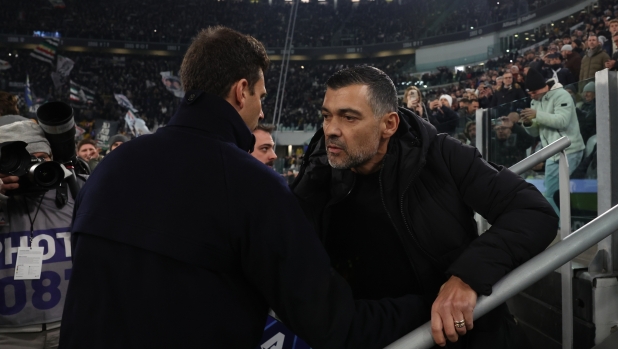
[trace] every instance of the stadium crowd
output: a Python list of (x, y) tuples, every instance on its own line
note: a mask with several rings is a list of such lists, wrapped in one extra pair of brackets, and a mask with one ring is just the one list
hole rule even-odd
[[(527, 97), (525, 89), (525, 77), (530, 68), (541, 70), (547, 79), (554, 78), (571, 91), (581, 107), (580, 114), (582, 120), (592, 120), (583, 115), (591, 110), (585, 96), (585, 83), (573, 84), (594, 77), (594, 73), (606, 67), (614, 68), (616, 57), (612, 58), (616, 47), (612, 36), (618, 31), (618, 23), (613, 20), (618, 12), (614, 7), (614, 2), (603, 2), (590, 11), (576, 14), (559, 24), (543, 26), (534, 31), (547, 40), (524, 52), (515, 47), (509, 54), (457, 70), (442, 67), (433, 72), (411, 73), (407, 70), (405, 57), (389, 57), (370, 61), (338, 62), (292, 62), (288, 69), (286, 87), (279, 119), (275, 119), (275, 104), (281, 66), (275, 61), (266, 77), (266, 86), (269, 94), (264, 103), (265, 123), (277, 123), (280, 130), (313, 130), (321, 124), (321, 108), (325, 82), (334, 72), (351, 65), (371, 64), (385, 71), (398, 87), (403, 106), (418, 109), (417, 113), (429, 120), (445, 119), (444, 113), (436, 114), (436, 108), (448, 108), (457, 115), (457, 123), (450, 118), (445, 131), (467, 143), (474, 143), (470, 123), (477, 108), (489, 108), (507, 104), (495, 117), (505, 117), (511, 112), (529, 105), (529, 101), (513, 102)], [(114, 94), (124, 94), (138, 111), (137, 116), (145, 120), (148, 127), (152, 129), (165, 124), (174, 113), (179, 100), (160, 83), (162, 71), (177, 73), (181, 61), (178, 57), (130, 56), (68, 52), (60, 53), (76, 62), (70, 77), (72, 81), (95, 91), (93, 102), (76, 109), (76, 119), (81, 120), (105, 119), (118, 121), (122, 126), (127, 110), (116, 102)], [(22, 86), (16, 87), (11, 83), (25, 81), (28, 75), (32, 92), (38, 102), (57, 99), (69, 101), (69, 85), (66, 81), (59, 89), (55, 87), (50, 76), (53, 71), (52, 66), (31, 57), (28, 50), (5, 50), (0, 50), (0, 56), (10, 64), (10, 69), (0, 70), (0, 89), (18, 93), (23, 92)], [(358, 7), (346, 23), (352, 28), (352, 23), (364, 23), (372, 11), (387, 11), (392, 4), (367, 3), (366, 7)], [(231, 13), (224, 14), (237, 26), (252, 25), (252, 15), (241, 11), (242, 21), (236, 21)], [(315, 18), (336, 19), (327, 15), (330, 7), (315, 4)], [(420, 107), (408, 105), (407, 97), (412, 89), (416, 89), (420, 97)], [(56, 22), (50, 19), (46, 24), (51, 29), (63, 30), (63, 26), (72, 20)], [(587, 138), (594, 133), (594, 124), (581, 127)], [(504, 16), (505, 7), (520, 6), (513, 3), (504, 3), (495, 13)], [(267, 18), (285, 17), (285, 11), (277, 12), (276, 7)], [(298, 38), (308, 35), (313, 38), (312, 30), (297, 30)], [(394, 25), (395, 19), (386, 23), (376, 22), (378, 27)], [(115, 34), (94, 28), (93, 31), (105, 36)], [(241, 3), (223, 3), (218, 6), (246, 6)], [(311, 21), (316, 31), (320, 29), (319, 21)], [(525, 6), (541, 6), (545, 3), (535, 2)], [(427, 4), (426, 11), (439, 11)], [(143, 40), (156, 40), (149, 36), (137, 38)], [(67, 24), (67, 28), (87, 27)], [(440, 99), (444, 100), (442, 107), (435, 102)], [(268, 26), (278, 27), (276, 23), (264, 23)], [(337, 10), (344, 11), (345, 4)], [(247, 32), (252, 32), (251, 27), (246, 27)], [(23, 24), (33, 21), (17, 21)], [(68, 2), (67, 9), (74, 3)], [(84, 34), (76, 31), (75, 36)]]
[[(290, 10), (290, 2), (285, 0), (229, 1), (210, 0), (206, 6), (203, 2), (191, 1), (157, 0), (143, 3), (112, 0), (103, 2), (91, 0), (82, 1), (66, 0), (64, 8), (55, 8), (46, 0), (7, 2), (0, 14), (2, 25), (0, 33), (30, 35), (35, 31), (59, 32), (62, 37), (148, 42), (187, 43), (198, 29), (211, 25), (223, 25), (254, 36), (268, 47), (283, 47)], [(353, 44), (369, 44), (417, 39), (466, 30), (470, 27), (477, 27), (520, 16), (557, 0), (508, 0), (497, 3), (489, 0), (441, 1), (423, 1), (419, 0), (393, 1), (378, 0), (354, 2), (328, 1), (310, 1), (301, 3), (297, 15), (294, 45), (298, 47), (314, 47)]]

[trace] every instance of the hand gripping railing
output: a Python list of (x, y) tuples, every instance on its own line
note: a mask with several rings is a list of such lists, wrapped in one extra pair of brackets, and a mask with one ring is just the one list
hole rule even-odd
[[(577, 256), (614, 232), (618, 230), (618, 204), (572, 234), (562, 241), (554, 245), (514, 270), (494, 285), (492, 295), (479, 297), (473, 316), (475, 320), (482, 316), (539, 280), (543, 277)], [(431, 332), (431, 324), (428, 322), (385, 348), (387, 349), (426, 349), (432, 347), (434, 343)]]

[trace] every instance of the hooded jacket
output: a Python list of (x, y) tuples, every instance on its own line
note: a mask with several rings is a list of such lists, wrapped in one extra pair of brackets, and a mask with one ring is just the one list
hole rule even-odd
[[(493, 284), (512, 270), (545, 249), (555, 236), (557, 217), (549, 204), (536, 188), (505, 168), (485, 162), (476, 149), (444, 134), (438, 134), (434, 127), (401, 107), (399, 113), (401, 119), (398, 131), (390, 140), (379, 175), (381, 204), (386, 211), (399, 237), (418, 280), (422, 280), (423, 295), (433, 301), (438, 294), (440, 286), (452, 275), (458, 276), (480, 295), (490, 295)], [(292, 187), (307, 216), (313, 223), (323, 241), (328, 238), (333, 205), (342, 200), (350, 193), (354, 185), (353, 173), (349, 170), (332, 169), (328, 164), (323, 130), (319, 130), (311, 141), (299, 174)], [(487, 232), (478, 237), (474, 211), (487, 218), (492, 226)]]
[[(571, 141), (571, 145), (564, 151), (568, 154), (577, 152), (586, 148), (581, 135), (576, 110), (573, 99), (569, 93), (565, 90), (561, 84), (555, 83), (547, 93), (542, 97), (540, 101), (534, 100), (531, 101), (531, 109), (535, 109), (537, 113), (530, 126), (525, 127), (526, 131), (533, 137), (539, 136), (544, 147), (566, 135)], [(552, 156), (553, 161), (558, 161), (559, 155)]]

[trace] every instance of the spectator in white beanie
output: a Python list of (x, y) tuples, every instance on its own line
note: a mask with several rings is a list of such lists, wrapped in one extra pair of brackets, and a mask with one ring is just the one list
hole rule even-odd
[(452, 98), (450, 95), (444, 94), (442, 95), (441, 95), (439, 99), (443, 106), (445, 106), (449, 108), (452, 108)]

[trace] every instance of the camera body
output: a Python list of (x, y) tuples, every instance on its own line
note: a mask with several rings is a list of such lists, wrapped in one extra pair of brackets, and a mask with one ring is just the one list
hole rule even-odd
[(7, 195), (13, 195), (36, 192), (42, 192), (59, 187), (65, 179), (73, 197), (76, 198), (79, 188), (76, 181), (74, 168), (76, 163), (75, 138), (75, 125), (72, 107), (63, 102), (55, 101), (43, 104), (37, 111), (38, 120), (47, 140), (49, 141), (52, 153), (55, 161), (45, 161), (31, 156), (26, 149), (27, 143), (18, 141), (0, 143), (0, 173), (19, 177), (19, 189), (7, 191)]
[(6, 142), (0, 144), (0, 172), (7, 175), (19, 177), (19, 188), (15, 190), (7, 191), (7, 195), (17, 195), (44, 192), (59, 187), (65, 178), (65, 171), (63, 165), (57, 162), (44, 160), (30, 155), (26, 149), (27, 143), (20, 141)]

